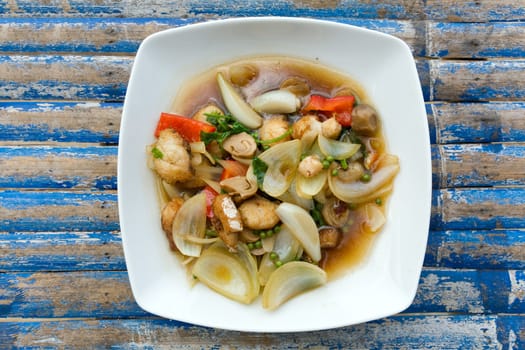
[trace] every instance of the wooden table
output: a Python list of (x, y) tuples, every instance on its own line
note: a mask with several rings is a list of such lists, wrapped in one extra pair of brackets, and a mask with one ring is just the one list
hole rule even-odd
[[(339, 1), (249, 0), (235, 3), (223, 0), (200, 1), (14, 0), (0, 2), (0, 239), (0, 348), (92, 348), (154, 348), (165, 347), (198, 348), (468, 348), (525, 349), (525, 21), (525, 0), (441, 1), (437, 0)], [(209, 329), (158, 318), (143, 311), (135, 303), (129, 287), (119, 231), (116, 188), (116, 167), (120, 117), (129, 74), (138, 45), (147, 35), (161, 30), (212, 19), (254, 15), (285, 15), (321, 18), (366, 27), (395, 35), (409, 43), (417, 62), (427, 107), (433, 155), (433, 205), (428, 246), (418, 293), (411, 308), (398, 315), (364, 324), (327, 331), (289, 334), (255, 334)]]

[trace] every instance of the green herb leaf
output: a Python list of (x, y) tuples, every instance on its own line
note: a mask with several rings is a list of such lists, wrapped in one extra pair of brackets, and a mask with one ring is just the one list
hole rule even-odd
[(266, 172), (268, 168), (268, 165), (258, 157), (254, 157), (252, 161), (253, 171), (255, 176), (256, 176), (258, 187), (261, 188), (264, 181), (264, 177)]
[(231, 115), (227, 114), (213, 113), (205, 114), (208, 122), (216, 127), (216, 131), (211, 133), (201, 132), (201, 140), (207, 145), (213, 141), (217, 141), (221, 148), (223, 143), (230, 135), (238, 134), (244, 132), (250, 133), (251, 130), (240, 123), (234, 119)]
[(152, 148), (151, 152), (154, 158), (158, 159), (162, 159), (163, 158), (163, 154), (157, 147), (153, 147), (155, 148)]

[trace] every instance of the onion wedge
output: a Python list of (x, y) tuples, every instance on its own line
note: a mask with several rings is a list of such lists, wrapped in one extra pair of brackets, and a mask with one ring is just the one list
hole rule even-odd
[(172, 233), (175, 245), (183, 255), (196, 257), (200, 256), (202, 248), (202, 244), (191, 242), (183, 237), (188, 236), (193, 236), (197, 238), (203, 238), (205, 234), (206, 224), (206, 195), (202, 192), (190, 198), (181, 206), (174, 219), (172, 229)]
[(297, 167), (300, 161), (301, 149), (301, 144), (300, 140), (291, 140), (273, 146), (259, 155), (259, 158), (268, 165), (263, 181), (262, 190), (273, 197), (278, 197), (285, 193), (290, 186), (295, 176)]
[[(300, 244), (292, 234), (286, 225), (281, 225), (281, 231), (276, 235), (273, 251), (277, 255), (279, 260), (283, 263), (289, 262), (295, 259), (302, 254), (302, 249)], [(262, 286), (266, 284), (270, 276), (277, 268), (275, 264), (271, 259), (269, 252), (263, 256), (260, 264), (258, 274), (259, 282)]]
[(301, 261), (294, 261), (283, 265), (272, 273), (264, 289), (262, 297), (262, 303), (264, 308), (271, 310), (275, 309), (283, 303), (293, 297), (299, 294), (325, 284), (327, 280), (327, 276), (324, 270), (315, 265)]
[(279, 114), (282, 113), (292, 113), (297, 111), (300, 106), (300, 100), (296, 96), (296, 95), (288, 90), (272, 90), (257, 96), (250, 101), (250, 105), (257, 111), (261, 113)]
[(327, 171), (322, 171), (314, 176), (308, 178), (300, 174), (297, 174), (296, 179), (296, 187), (298, 195), (305, 198), (311, 198), (319, 193), (325, 186), (328, 174)]
[(352, 156), (360, 149), (361, 145), (330, 139), (326, 137), (319, 133), (318, 138), (318, 145), (322, 152), (326, 156), (332, 156), (333, 158), (338, 160), (350, 158)]
[(317, 227), (313, 219), (306, 210), (296, 205), (284, 202), (279, 205), (275, 211), (281, 220), (290, 230), (293, 235), (301, 244), (306, 252), (314, 262), (318, 262), (321, 258), (321, 253), (319, 236)]
[(251, 129), (258, 129), (262, 124), (262, 117), (251, 108), (243, 98), (242, 98), (231, 84), (225, 80), (221, 73), (217, 73), (217, 80), (220, 92), (224, 103), (228, 110), (236, 120), (237, 120), (242, 124)]
[(372, 174), (372, 179), (368, 182), (356, 181), (347, 183), (343, 181), (336, 176), (328, 176), (328, 184), (330, 189), (335, 196), (341, 200), (346, 202), (358, 204), (368, 200), (372, 196), (379, 196), (375, 193), (382, 192), (380, 190), (387, 185), (395, 177), (399, 170), (399, 164), (396, 157), (396, 161), (384, 166)]
[[(238, 247), (238, 251), (243, 253), (234, 253), (230, 251), (223, 242), (218, 241), (203, 252), (201, 256), (196, 261), (192, 269), (192, 274), (200, 281), (220, 294), (233, 300), (248, 304), (252, 302), (259, 293), (258, 284), (255, 273), (252, 269), (256, 261), (252, 257), (248, 257), (244, 249)], [(245, 257), (253, 260), (249, 262), (244, 261)]]

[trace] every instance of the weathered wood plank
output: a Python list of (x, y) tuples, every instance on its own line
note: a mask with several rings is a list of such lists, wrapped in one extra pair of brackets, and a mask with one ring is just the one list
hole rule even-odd
[(410, 316), (402, 315), (358, 325), (317, 332), (289, 333), (244, 333), (194, 326), (174, 321), (157, 319), (85, 320), (61, 320), (57, 321), (41, 320), (3, 322), (5, 332), (0, 333), (0, 346), (20, 348), (37, 347), (59, 347), (65, 344), (73, 348), (110, 348), (114, 349), (141, 348), (170, 348), (174, 346), (186, 349), (200, 349), (204, 348), (225, 349), (233, 348), (240, 349), (271, 349), (296, 348), (302, 344), (306, 347), (318, 349), (352, 348), (367, 349), (377, 348), (388, 349), (445, 349), (466, 348), (489, 349), (493, 348), (520, 349), (525, 345), (525, 337), (522, 331), (525, 327), (525, 316), (482, 316), (460, 315), (448, 316), (428, 315)]
[(99, 192), (88, 192), (82, 193), (76, 192), (0, 191), (0, 231), (14, 232), (20, 231), (115, 231), (119, 229), (117, 202), (117, 194), (111, 191)]
[[(4, 19), (0, 18), (0, 29), (4, 34), (0, 39), (0, 51), (18, 53), (56, 52), (93, 53), (121, 53), (134, 54), (142, 41), (149, 35), (159, 31), (196, 23), (207, 19), (169, 18), (86, 18), (82, 19), (76, 18), (36, 18)], [(425, 23), (416, 21), (374, 20), (335, 17), (326, 19), (333, 21), (371, 29), (393, 35), (405, 41), (411, 48), (414, 55), (421, 56), (425, 54)], [(39, 32), (38, 36), (33, 35), (35, 31)]]
[(525, 96), (525, 60), (476, 61), (433, 60), (429, 62), (430, 88), (430, 100), (460, 101), (523, 100)]
[(52, 99), (68, 100), (75, 99), (94, 99), (106, 101), (123, 100), (133, 59), (132, 57), (116, 56), (0, 56), (0, 99), (23, 99), (27, 100)]
[(120, 232), (15, 232), (13, 233), (0, 233), (0, 271), (77, 271), (88, 270), (126, 270), (122, 247)]
[(427, 111), (431, 142), (440, 144), (459, 143), (502, 142), (525, 142), (525, 118), (522, 117), (525, 113), (525, 102), (519, 102), (465, 103), (438, 103), (427, 103)]
[[(78, 99), (96, 99), (106, 101), (123, 100), (133, 59), (132, 57), (110, 56), (16, 56), (0, 56), (0, 99), (59, 99), (63, 100)], [(518, 100), (525, 98), (525, 91), (523, 83), (525, 79), (525, 60), (471, 61), (434, 60), (429, 61), (418, 59), (417, 65), (425, 100), (465, 101)]]
[(519, 58), (525, 56), (525, 23), (519, 22), (461, 23), (427, 22), (427, 55), (431, 57), (450, 58), (495, 58), (500, 57)]
[[(113, 318), (125, 318), (149, 315), (134, 302), (126, 271), (95, 271), (79, 272), (68, 272), (6, 273), (0, 275), (1, 288), (0, 301), (0, 316), (6, 318), (22, 317), (27, 318), (88, 317)], [(425, 268), (422, 273), (417, 294), (413, 303), (405, 313), (425, 313), (448, 312), (477, 314), (486, 313), (523, 313), (525, 309), (525, 272), (521, 270), (495, 270), (491, 271), (463, 270), (442, 270)]]
[[(119, 230), (116, 194), (106, 191), (102, 193), (98, 192), (60, 192), (12, 191), (0, 191), (0, 231), (14, 232), (21, 231), (107, 231)], [(431, 230), (449, 230), (500, 229), (525, 228), (525, 220), (523, 216), (525, 205), (525, 188), (521, 187), (511, 188), (464, 188), (433, 190), (432, 199)]]
[[(14, 102), (0, 102), (0, 141), (47, 141), (117, 143), (122, 109), (122, 103), (68, 102)], [(525, 142), (525, 120), (522, 116), (525, 112), (525, 102), (459, 103), (445, 103), (435, 102), (426, 104), (431, 141), (438, 144), (461, 143), (508, 142)]]
[(525, 18), (525, 8), (522, 0), (469, 0), (465, 1), (447, 0), (427, 0), (425, 10), (427, 18), (435, 20), (439, 20), (459, 22), (477, 22), (500, 21), (506, 21), (519, 20)]
[(105, 189), (117, 189), (117, 147), (113, 146), (99, 147), (77, 147), (29, 146), (15, 146), (13, 147), (0, 147), (0, 187), (9, 188), (82, 188)]
[(34, 273), (0, 274), (1, 295), (0, 312), (1, 317), (23, 317), (27, 318), (50, 317), (125, 317), (144, 316), (148, 314), (139, 307), (134, 301), (126, 272), (106, 272), (94, 271), (92, 272), (51, 273)]
[[(113, 146), (98, 147), (56, 146), (0, 146), (0, 186), (6, 188), (56, 188), (91, 189), (116, 189), (116, 178), (117, 148)], [(433, 188), (514, 185), (525, 185), (525, 175), (522, 170), (525, 166), (525, 144), (461, 144), (459, 145), (441, 145), (432, 147), (433, 161)]]
[(56, 0), (45, 1), (13, 0), (0, 3), (0, 15), (6, 17), (42, 16), (53, 17), (189, 17), (222, 18), (232, 16), (315, 16), (319, 17), (334, 16), (367, 18), (422, 19), (474, 22), (521, 20), (525, 18), (525, 10), (520, 1), (512, 0), (457, 1), (451, 0), (417, 0), (413, 1), (401, 0), (386, 0), (379, 3), (362, 0), (330, 1), (312, 0), (285, 0), (276, 2), (268, 0), (250, 0), (237, 5), (223, 0), (204, 2), (195, 0), (185, 1), (175, 0), (159, 2), (151, 0), (143, 1), (133, 0), (122, 2), (107, 0), (66, 1)]
[(477, 231), (466, 230), (464, 231), (430, 231), (428, 241), (424, 265), (431, 267), (441, 267), (461, 269), (525, 269), (525, 230), (497, 230)]
[[(0, 271), (14, 272), (19, 271), (31, 272), (44, 271), (125, 270), (125, 265), (119, 232), (102, 232), (8, 232), (0, 233)], [(464, 231), (430, 231), (424, 265), (428, 267), (480, 269), (525, 269), (525, 230), (494, 230), (478, 231), (462, 230)]]
[(119, 134), (122, 103), (74, 102), (0, 102), (0, 141), (40, 141), (80, 142), (117, 143)]
[[(0, 29), (4, 34), (0, 40), (0, 50), (5, 52), (22, 53), (44, 52), (107, 53), (121, 53), (134, 54), (143, 39), (149, 35), (159, 31), (204, 21), (207, 19), (167, 18), (84, 18), (34, 18), (4, 19), (0, 18)], [(378, 31), (398, 37), (407, 43), (415, 56), (443, 57), (448, 58), (485, 58), (502, 57), (517, 58), (525, 56), (525, 24), (518, 22), (456, 23), (422, 21), (390, 20), (330, 17), (326, 20), (358, 26)], [(35, 31), (39, 32), (38, 36), (34, 36)]]
[(471, 144), (441, 145), (432, 147), (433, 161), (433, 188), (461, 187), (502, 186), (525, 185), (525, 144), (509, 143), (497, 144)]
[(479, 188), (450, 189), (434, 190), (433, 192), (431, 221), (430, 226), (431, 230), (449, 230), (502, 229), (525, 228), (525, 219), (523, 215), (525, 211), (525, 188), (521, 187), (514, 188)]
[(204, 2), (196, 0), (184, 1), (171, 0), (162, 2), (149, 0), (145, 1), (135, 1), (117, 2), (109, 0), (67, 1), (54, 0), (46, 1), (15, 0), (9, 2), (0, 8), (0, 14), (13, 17), (25, 15), (59, 17), (63, 16), (102, 17), (190, 17), (222, 18), (233, 16), (260, 16), (264, 15), (281, 16), (317, 16), (321, 17), (336, 16), (371, 18), (418, 18), (424, 16), (424, 1), (387, 0), (377, 4), (359, 0), (348, 0), (344, 2), (332, 1), (325, 2), (316, 0), (310, 1), (301, 1), (287, 0), (278, 2), (267, 0), (250, 0), (240, 3), (233, 3), (226, 1), (220, 1)]

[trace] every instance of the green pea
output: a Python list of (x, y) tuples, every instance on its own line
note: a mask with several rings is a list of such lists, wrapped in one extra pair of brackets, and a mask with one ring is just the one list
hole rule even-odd
[(255, 247), (256, 248), (258, 249), (262, 247), (262, 243), (261, 240), (259, 240), (254, 243)]
[(281, 267), (283, 264), (284, 263), (280, 260), (275, 260), (277, 261), (274, 261), (275, 266), (277, 267)]
[(361, 181), (365, 182), (369, 182), (371, 179), (371, 174), (369, 173), (364, 173), (361, 177)]
[(377, 198), (375, 201), (375, 203), (379, 206), (383, 205), (382, 204), (382, 199), (381, 198)]
[(267, 237), (267, 235), (265, 231), (261, 231), (259, 235), (261, 239), (263, 239)]
[(338, 169), (334, 169), (331, 171), (331, 175), (333, 176), (337, 176), (338, 174)]
[(281, 231), (281, 227), (280, 225), (276, 225), (273, 229), (273, 232), (277, 234), (278, 233)]
[(247, 244), (248, 248), (251, 250), (252, 250), (256, 247), (255, 246), (253, 242), (251, 242)]
[(269, 256), (272, 261), (274, 261), (278, 259), (279, 257), (277, 253), (273, 252), (271, 252)]

